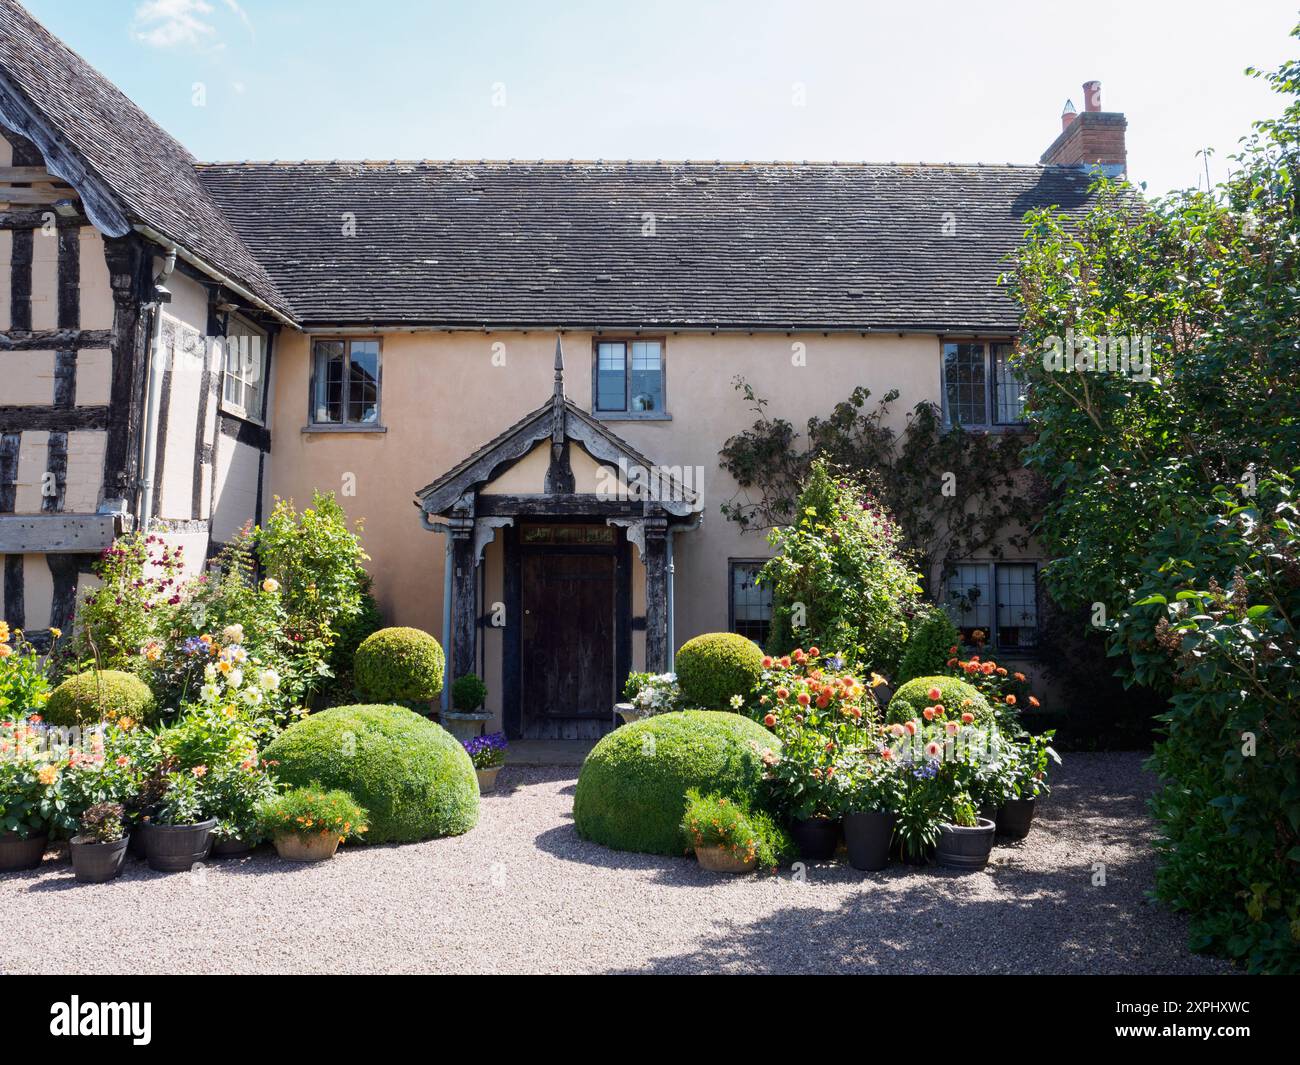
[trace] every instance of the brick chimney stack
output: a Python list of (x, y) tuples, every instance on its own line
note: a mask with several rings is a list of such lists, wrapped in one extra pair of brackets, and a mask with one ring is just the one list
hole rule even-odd
[(1102, 111), (1101, 106), (1101, 85), (1099, 81), (1088, 81), (1083, 84), (1084, 111), (1076, 114), (1072, 101), (1068, 101), (1062, 114), (1062, 131), (1039, 160), (1043, 163), (1078, 167), (1082, 169), (1100, 168), (1107, 176), (1117, 176), (1125, 172), (1127, 160), (1125, 138), (1127, 123), (1123, 113)]

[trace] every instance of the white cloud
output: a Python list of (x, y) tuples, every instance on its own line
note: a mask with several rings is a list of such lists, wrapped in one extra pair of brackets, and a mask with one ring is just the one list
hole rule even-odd
[(205, 18), (213, 12), (212, 6), (204, 0), (144, 0), (136, 10), (134, 18), (136, 39), (153, 47), (162, 48), (219, 46), (216, 27)]

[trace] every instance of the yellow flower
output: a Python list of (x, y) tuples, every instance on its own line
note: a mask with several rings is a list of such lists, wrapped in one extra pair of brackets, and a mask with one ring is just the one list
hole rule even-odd
[(134, 726), (136, 722), (130, 715), (123, 715), (117, 719), (116, 723), (121, 730), (126, 731), (130, 731)]
[(37, 776), (40, 783), (45, 786), (53, 784), (58, 775), (58, 767), (54, 765), (44, 767), (38, 771)]
[(278, 591), (280, 586), (278, 581), (273, 578), (266, 578), (262, 583), (262, 589), (264, 592), (271, 593)]
[(54, 639), (59, 639), (62, 635), (62, 630), (57, 627), (51, 626), (49, 630), (51, 635)]
[(6, 621), (0, 621), (0, 643), (7, 643), (10, 636), (10, 629)]
[(13, 652), (12, 648), (6, 643), (0, 643), (0, 660), (9, 657)]

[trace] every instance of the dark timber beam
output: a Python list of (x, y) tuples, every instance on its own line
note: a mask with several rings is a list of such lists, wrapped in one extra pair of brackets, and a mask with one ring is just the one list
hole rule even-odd
[(644, 563), (646, 574), (646, 670), (653, 673), (661, 673), (667, 671), (668, 655), (668, 611), (667, 526), (666, 518), (647, 518), (644, 523)]
[(451, 613), (452, 637), (450, 683), (475, 670), (477, 643), (477, 590), (474, 537), (475, 511), (473, 494), (467, 494), (456, 504), (449, 522), (449, 534), (452, 538), (452, 596)]

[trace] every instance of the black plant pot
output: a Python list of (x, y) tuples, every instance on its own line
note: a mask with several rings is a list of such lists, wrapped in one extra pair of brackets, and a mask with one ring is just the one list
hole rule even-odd
[(254, 848), (254, 843), (240, 839), (214, 839), (211, 847), (210, 856), (216, 858), (226, 858), (241, 857), (251, 853)]
[(30, 836), (24, 839), (19, 837), (16, 833), (0, 833), (0, 872), (27, 870), (39, 867), (41, 863), (48, 841), (46, 834)]
[(799, 851), (802, 858), (813, 861), (827, 861), (833, 857), (839, 842), (840, 826), (838, 820), (825, 817), (815, 817), (807, 819), (796, 819), (791, 826), (791, 835)]
[(996, 825), (993, 821), (978, 817), (978, 826), (971, 827), (948, 824), (942, 826), (936, 849), (936, 858), (941, 865), (966, 871), (978, 871), (986, 866), (992, 849)]
[(128, 854), (134, 858), (143, 859), (147, 858), (147, 839), (152, 826), (151, 822), (141, 821), (132, 826), (129, 837)]
[(1023, 839), (1028, 835), (1034, 818), (1036, 798), (1008, 800), (999, 811), (996, 822), (998, 835), (1017, 840)]
[(984, 805), (979, 808), (977, 817), (996, 822), (997, 822), (1000, 808), (992, 805)]
[(87, 883), (102, 883), (113, 879), (119, 875), (123, 867), (129, 844), (129, 836), (124, 836), (121, 840), (110, 842), (81, 842), (77, 837), (70, 841), (70, 853), (76, 880)]
[(843, 828), (850, 866), (861, 871), (882, 871), (888, 863), (891, 843), (896, 816), (888, 812), (871, 811), (847, 813), (843, 820)]
[(214, 817), (200, 823), (189, 825), (168, 825), (152, 824), (146, 838), (146, 854), (149, 867), (157, 871), (172, 872), (190, 870), (194, 864), (207, 860), (212, 842), (212, 834), (217, 822)]

